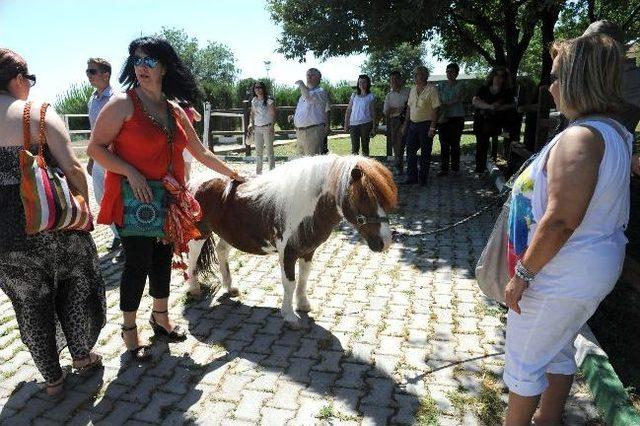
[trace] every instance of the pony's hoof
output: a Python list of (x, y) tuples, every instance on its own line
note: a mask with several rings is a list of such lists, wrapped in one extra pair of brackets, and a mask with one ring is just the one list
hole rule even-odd
[(302, 327), (301, 323), (299, 319), (295, 319), (297, 320), (285, 320), (285, 324), (289, 329), (294, 330), (300, 330)]
[(310, 304), (307, 300), (307, 302), (299, 303), (296, 306), (296, 310), (300, 312), (310, 312), (312, 309)]
[(227, 294), (230, 297), (235, 298), (233, 297), (238, 297), (240, 296), (240, 292), (238, 288), (234, 287), (232, 287), (228, 289)]

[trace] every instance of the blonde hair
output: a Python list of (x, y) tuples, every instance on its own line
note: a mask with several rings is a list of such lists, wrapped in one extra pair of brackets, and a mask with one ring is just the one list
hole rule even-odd
[(88, 59), (87, 64), (95, 64), (99, 66), (101, 72), (108, 72), (110, 75), (112, 70), (111, 65), (107, 60), (97, 57), (93, 57)]
[(595, 34), (553, 43), (551, 50), (551, 58), (557, 61), (557, 73), (559, 88), (559, 103), (558, 108), (563, 111), (572, 110), (577, 112), (580, 116), (597, 113), (609, 113), (616, 112), (624, 102), (621, 94), (624, 54), (621, 45), (610, 37), (602, 34)]

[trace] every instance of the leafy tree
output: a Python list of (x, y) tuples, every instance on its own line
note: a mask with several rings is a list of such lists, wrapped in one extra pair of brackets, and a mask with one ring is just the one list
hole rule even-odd
[(551, 64), (547, 49), (555, 37), (565, 35), (579, 35), (590, 21), (606, 18), (622, 24), (630, 39), (640, 32), (640, 0), (487, 0), (480, 2), (476, 0), (399, 0), (392, 2), (378, 0), (268, 0), (268, 8), (274, 21), (282, 25), (279, 51), (288, 57), (302, 59), (308, 50), (321, 57), (346, 55), (351, 53), (383, 51), (395, 47), (404, 42), (416, 45), (426, 40), (436, 41), (434, 52), (439, 58), (458, 61), (477, 70), (498, 65), (509, 67), (514, 79), (521, 67), (528, 74), (538, 74), (543, 80), (547, 78)]
[(549, 0), (488, 0), (481, 2), (473, 0), (400, 0), (392, 2), (377, 0), (312, 0), (301, 2), (294, 0), (269, 0), (268, 7), (274, 20), (284, 26), (279, 49), (285, 56), (302, 58), (308, 50), (321, 57), (349, 54), (362, 51), (371, 52), (393, 48), (404, 42), (416, 45), (439, 34), (441, 43), (434, 52), (440, 57), (462, 61), (480, 56), (490, 65), (506, 65), (515, 75), (540, 17), (540, 11)]
[[(386, 83), (390, 72), (397, 69), (405, 79), (409, 78), (414, 68), (420, 65), (425, 65), (426, 48), (421, 44), (415, 46), (405, 42), (400, 44), (394, 50), (379, 51), (375, 51), (370, 54), (360, 70), (369, 76), (374, 84), (380, 85)], [(427, 66), (430, 70), (432, 66)]]
[(235, 57), (233, 53), (226, 45), (212, 41), (208, 41), (204, 47), (199, 47), (199, 42), (197, 38), (188, 35), (183, 29), (162, 27), (161, 31), (154, 36), (166, 39), (176, 50), (179, 56), (185, 64), (193, 73), (200, 83), (227, 83), (232, 84), (240, 71), (235, 66)]

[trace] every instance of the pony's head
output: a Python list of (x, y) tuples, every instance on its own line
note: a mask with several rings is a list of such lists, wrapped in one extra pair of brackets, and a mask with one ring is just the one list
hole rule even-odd
[(397, 206), (397, 189), (390, 171), (380, 163), (372, 159), (360, 158), (350, 170), (349, 184), (344, 194), (341, 207), (343, 216), (356, 227), (359, 233), (366, 241), (371, 250), (378, 252), (388, 249), (391, 243), (391, 231), (387, 214)]

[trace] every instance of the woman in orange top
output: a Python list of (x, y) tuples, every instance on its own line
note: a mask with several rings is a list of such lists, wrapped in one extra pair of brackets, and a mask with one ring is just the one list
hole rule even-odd
[[(203, 146), (184, 111), (168, 99), (181, 99), (194, 102), (199, 93), (193, 76), (180, 60), (172, 46), (164, 40), (151, 37), (144, 37), (134, 40), (129, 47), (129, 57), (120, 76), (120, 82), (127, 88), (127, 92), (113, 96), (100, 113), (91, 136), (88, 154), (107, 169), (104, 194), (98, 219), (98, 223), (122, 225), (124, 208), (121, 187), (122, 179), (127, 178), (136, 199), (149, 203), (154, 198), (147, 180), (162, 180), (171, 168), (170, 173), (180, 185), (184, 185), (184, 163), (182, 153), (185, 148), (202, 164), (233, 179), (238, 179), (237, 173)], [(172, 244), (164, 244), (154, 237), (130, 236), (121, 238), (126, 260), (120, 286), (120, 307), (123, 312), (122, 336), (128, 349), (137, 361), (150, 359), (149, 347), (139, 344), (136, 322), (136, 315), (147, 277), (150, 283), (150, 293), (154, 300), (150, 323), (156, 335), (164, 335), (171, 341), (181, 341), (186, 337), (185, 331), (171, 321), (168, 315), (168, 301), (173, 249)]]

